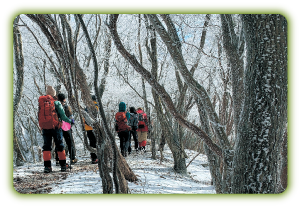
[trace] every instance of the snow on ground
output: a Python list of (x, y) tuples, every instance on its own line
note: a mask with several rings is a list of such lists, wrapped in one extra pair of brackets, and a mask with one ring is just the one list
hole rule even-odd
[[(214, 188), (211, 184), (211, 179), (208, 167), (201, 166), (207, 164), (207, 159), (205, 155), (200, 155), (191, 163), (187, 169), (188, 173), (186, 176), (177, 174), (172, 170), (173, 164), (172, 155), (170, 150), (166, 148), (164, 152), (165, 158), (161, 165), (159, 158), (156, 160), (151, 160), (151, 154), (149, 151), (144, 154), (133, 154), (125, 158), (133, 171), (140, 180), (134, 183), (128, 182), (129, 189), (131, 194), (215, 194)], [(97, 170), (94, 171), (69, 174), (68, 178), (52, 187), (53, 189), (50, 194), (102, 194), (101, 179)], [(189, 157), (186, 162), (188, 164), (189, 162), (197, 153), (193, 151), (185, 150)]]
[[(139, 180), (133, 183), (128, 182), (128, 186), (131, 194), (216, 194), (214, 187), (211, 184), (211, 178), (209, 170), (207, 166), (207, 157), (202, 154), (198, 155), (188, 167), (187, 169), (188, 173), (187, 175), (180, 175), (173, 172), (173, 161), (171, 151), (165, 146), (164, 159), (160, 165), (160, 155), (157, 151), (157, 160), (152, 160), (149, 145), (148, 150), (145, 154), (133, 154), (125, 158), (133, 171), (137, 176)], [(101, 180), (96, 164), (94, 170), (78, 172), (76, 173), (72, 172), (66, 178), (55, 184), (51, 185), (52, 189), (49, 194), (102, 194)], [(43, 163), (39, 163), (34, 165), (15, 168), (14, 173), (14, 177), (18, 176), (21, 178), (25, 176), (32, 175), (34, 170), (41, 172), (43, 171)], [(189, 158), (185, 160), (187, 165), (197, 154), (195, 151), (185, 150)], [(78, 161), (89, 161), (88, 156), (79, 156)], [(59, 167), (54, 167), (54, 171), (59, 169)]]

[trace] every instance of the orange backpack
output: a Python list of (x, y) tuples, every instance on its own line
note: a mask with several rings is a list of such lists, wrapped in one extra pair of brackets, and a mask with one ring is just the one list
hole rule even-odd
[(59, 121), (58, 116), (56, 112), (54, 103), (55, 101), (52, 96), (48, 95), (44, 95), (46, 96), (40, 96), (38, 101), (39, 103), (39, 110), (38, 115), (39, 125), (41, 128), (42, 129), (50, 129), (61, 128), (62, 123)]
[(115, 116), (116, 121), (117, 125), (117, 132), (126, 131), (127, 131), (131, 130), (130, 126), (127, 125), (127, 120), (125, 112), (117, 112)]

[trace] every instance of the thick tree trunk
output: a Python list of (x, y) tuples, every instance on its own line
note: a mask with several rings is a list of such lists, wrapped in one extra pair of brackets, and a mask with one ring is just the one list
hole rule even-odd
[(281, 157), (278, 163), (280, 165), (280, 169), (278, 172), (278, 179), (277, 177), (278, 186), (276, 190), (276, 193), (281, 193), (285, 191), (287, 187), (288, 173), (287, 175), (288, 169), (288, 161), (287, 157), (288, 153), (288, 141), (287, 137), (288, 137), (287, 125), (284, 133), (283, 140), (283, 141), (281, 145)]
[(285, 18), (280, 15), (242, 15), (245, 31), (247, 50), (247, 66), (245, 74), (245, 102), (238, 131), (234, 161), (232, 193), (275, 193), (277, 182), (278, 166), (277, 164), (284, 131), (287, 121), (287, 23)]

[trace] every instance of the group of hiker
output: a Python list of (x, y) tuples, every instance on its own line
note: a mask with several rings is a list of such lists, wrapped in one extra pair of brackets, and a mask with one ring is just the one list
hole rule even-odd
[(119, 112), (116, 113), (115, 118), (116, 123), (115, 124), (115, 129), (118, 133), (120, 141), (120, 146), (121, 154), (125, 157), (131, 154), (132, 150), (131, 145), (131, 136), (132, 136), (135, 144), (134, 145), (136, 153), (141, 152), (145, 152), (145, 148), (147, 141), (148, 125), (148, 121), (147, 114), (143, 111), (141, 107), (137, 108), (137, 112), (135, 107), (129, 107), (129, 113), (126, 109), (126, 105), (124, 102), (120, 102), (119, 107)]
[[(38, 115), (39, 125), (42, 130), (42, 133), (44, 142), (43, 147), (44, 172), (48, 173), (52, 172), (51, 158), (52, 152), (52, 142), (54, 139), (55, 147), (55, 154), (56, 166), (61, 166), (61, 171), (65, 171), (72, 166), (66, 162), (66, 153), (63, 138), (67, 144), (70, 160), (70, 164), (74, 164), (78, 161), (76, 157), (76, 151), (74, 145), (74, 140), (72, 134), (72, 125), (75, 123), (71, 108), (67, 104), (65, 95), (61, 93), (56, 96), (56, 90), (51, 86), (46, 86), (46, 95), (44, 95), (39, 97), (39, 108)], [(134, 143), (134, 148), (136, 153), (145, 152), (145, 147), (147, 142), (148, 124), (147, 114), (145, 113), (140, 106), (136, 111), (135, 107), (129, 107), (129, 113), (126, 109), (126, 105), (124, 102), (120, 102), (118, 111), (115, 116), (115, 128), (120, 141), (120, 148), (121, 154), (125, 157), (131, 154), (133, 149), (131, 147), (131, 136), (133, 137)], [(86, 130), (89, 141), (91, 147), (96, 148), (96, 138), (93, 131), (93, 127), (90, 125), (83, 118), (84, 124), (84, 129)], [(90, 153), (92, 164), (98, 164), (98, 159), (97, 154), (93, 153)], [(97, 109), (98, 109), (95, 95), (92, 95), (92, 99)], [(86, 107), (85, 112), (89, 112)]]

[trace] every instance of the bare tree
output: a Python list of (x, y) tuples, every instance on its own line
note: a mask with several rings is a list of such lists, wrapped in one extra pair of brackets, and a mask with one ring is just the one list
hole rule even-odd
[(222, 152), (220, 148), (209, 139), (205, 132), (204, 132), (197, 126), (186, 120), (179, 114), (174, 105), (170, 97), (163, 87), (155, 80), (151, 74), (151, 73), (141, 66), (134, 56), (128, 53), (122, 44), (118, 35), (116, 28), (116, 22), (118, 17), (117, 13), (116, 15), (110, 15), (109, 27), (111, 34), (116, 46), (119, 51), (123, 56), (126, 59), (131, 63), (134, 69), (142, 75), (155, 90), (160, 96), (164, 103), (167, 107), (169, 109), (170, 113), (180, 124), (196, 133), (199, 137), (203, 139), (212, 150), (213, 151), (220, 156), (222, 156)]
[[(234, 30), (232, 15), (220, 15), (221, 19), (223, 35), (224, 48), (225, 48), (230, 66), (231, 72), (232, 91), (234, 110), (233, 109), (234, 115), (234, 121), (236, 126), (238, 126), (240, 115), (242, 110), (243, 102), (245, 97), (244, 92), (244, 63), (243, 56), (245, 44), (243, 29), (238, 36)], [(237, 133), (237, 130), (235, 130), (235, 137)]]
[(22, 39), (21, 34), (19, 30), (18, 24), (19, 20), (19, 16), (17, 16), (14, 21), (13, 30), (13, 35), (14, 55), (14, 59), (16, 70), (16, 75), (17, 79), (14, 97), (13, 112), (13, 124), (14, 122), (13, 131), (13, 140), (14, 150), (16, 153), (16, 165), (18, 166), (22, 165), (25, 160), (22, 154), (20, 149), (18, 140), (15, 129), (16, 129), (16, 112), (18, 111), (18, 107), (22, 97), (23, 86), (24, 82), (24, 60), (22, 46)]
[[(136, 60), (135, 56), (126, 51), (118, 35), (116, 27), (116, 22), (119, 15), (110, 15), (110, 19), (109, 28), (117, 48), (124, 58), (128, 60), (135, 70), (141, 74), (148, 82), (159, 96), (170, 113), (179, 124), (189, 129), (199, 136), (206, 144), (206, 153), (208, 154), (211, 167), (211, 171), (218, 193), (242, 193), (247, 192), (254, 193), (274, 193), (278, 171), (280, 168), (274, 166), (278, 160), (280, 148), (278, 146), (282, 140), (284, 128), (282, 125), (286, 125), (286, 98), (287, 88), (286, 74), (287, 52), (285, 46), (280, 47), (278, 42), (286, 46), (286, 21), (278, 16), (260, 16), (250, 17), (246, 15), (242, 17), (244, 28), (244, 32), (246, 37), (247, 55), (247, 69), (245, 75), (246, 79), (240, 79), (243, 75), (243, 66), (241, 60), (237, 66), (241, 71), (236, 78), (235, 89), (241, 89), (242, 93), (234, 96), (232, 102), (235, 102), (235, 126), (238, 135), (235, 148), (232, 147), (227, 136), (229, 131), (223, 128), (225, 113), (225, 106), (229, 100), (226, 96), (226, 87), (222, 99), (222, 104), (219, 108), (222, 119), (219, 118), (204, 87), (193, 78), (192, 73), (188, 70), (181, 52), (181, 45), (172, 21), (168, 15), (160, 15), (164, 21), (167, 28), (166, 30), (157, 16), (148, 14), (148, 17), (166, 46), (174, 62), (185, 82), (193, 93), (199, 108), (203, 108), (199, 112), (201, 119), (203, 130), (191, 123), (185, 120), (173, 103), (165, 89), (159, 84), (154, 76), (149, 72)], [(255, 170), (259, 167), (258, 163), (264, 167), (265, 172), (270, 171), (265, 168), (271, 168), (272, 175), (269, 179), (265, 176), (258, 180), (245, 179), (245, 171), (257, 178), (257, 172), (261, 172), (262, 168)], [(259, 139), (257, 132), (254, 139), (251, 127), (257, 131), (270, 134), (272, 128), (273, 139), (269, 136), (266, 134), (270, 141), (266, 141)], [(237, 47), (239, 50), (233, 58), (241, 58), (242, 52), (244, 48), (242, 43)], [(265, 102), (258, 108), (254, 107), (257, 103), (255, 97), (261, 97), (258, 102)], [(267, 181), (267, 186), (258, 187), (260, 180)], [(257, 61), (257, 51), (263, 52), (267, 52), (267, 58), (263, 53), (258, 54), (261, 58)], [(245, 82), (245, 98), (244, 102), (243, 87), (237, 88)], [(218, 145), (211, 140), (214, 134), (217, 138)], [(224, 86), (227, 86), (228, 77), (224, 76)], [(273, 65), (276, 74), (272, 76), (269, 72), (272, 71)], [(278, 81), (276, 85), (272, 78), (276, 76)], [(275, 114), (277, 110), (281, 114), (279, 119)], [(259, 161), (253, 162), (253, 157), (259, 157)], [(259, 123), (249, 126), (257, 120), (255, 119), (259, 119)], [(267, 29), (273, 34), (266, 34), (265, 29)], [(261, 108), (266, 109), (267, 113), (262, 113)], [(267, 153), (267, 157), (261, 158), (263, 153)], [(270, 40), (265, 44), (260, 44), (260, 42), (266, 42), (265, 39)], [(274, 52), (274, 48), (280, 48), (277, 53)], [(273, 162), (269, 164), (265, 161), (269, 161), (274, 158)], [(263, 94), (261, 87), (268, 92)], [(276, 124), (269, 125), (270, 120)], [(232, 126), (231, 122), (228, 126), (229, 130)], [(256, 167), (248, 167), (247, 163)], [(233, 61), (229, 61), (232, 67)], [(243, 110), (239, 109), (243, 104)], [(263, 145), (259, 142), (266, 142)], [(227, 22), (223, 20), (223, 25)], [(240, 90), (234, 90), (235, 93)], [(268, 68), (268, 64), (272, 66)], [(273, 114), (272, 118), (269, 114)], [(231, 114), (230, 109), (228, 114)], [(268, 53), (271, 51), (275, 53)], [(260, 67), (264, 65), (267, 67)], [(275, 127), (279, 128), (277, 131)], [(274, 139), (276, 137), (280, 139)]]
[[(57, 68), (52, 60), (52, 67), (62, 83), (63, 83), (67, 91), (72, 105), (79, 114), (81, 123), (83, 126), (81, 110), (79, 106), (79, 101), (76, 88), (79, 88), (83, 97), (89, 97), (87, 98), (82, 98), (85, 105), (87, 105), (89, 111), (91, 111), (91, 116), (94, 120), (98, 119), (98, 112), (93, 105), (90, 95), (90, 90), (83, 70), (80, 66), (76, 56), (76, 49), (77, 39), (79, 32), (79, 26), (83, 25), (81, 21), (77, 26), (74, 37), (70, 26), (68, 20), (65, 15), (61, 14), (59, 17), (61, 21), (61, 31), (57, 24), (56, 20), (51, 17), (51, 15), (26, 15), (38, 25), (45, 36), (47, 38), (51, 48), (54, 52), (59, 63), (60, 67)], [(129, 167), (124, 158), (122, 160), (115, 158), (115, 169), (118, 171), (114, 172), (114, 178), (119, 177), (119, 185), (115, 183), (117, 192), (127, 193), (128, 191), (126, 185), (127, 184), (124, 177), (132, 182), (138, 179), (136, 177)], [(98, 69), (96, 66), (94, 70), (96, 76), (94, 81), (95, 89), (100, 106), (100, 115), (103, 121), (103, 127), (97, 120), (93, 126), (95, 133), (98, 138), (99, 148), (103, 148), (106, 143), (105, 139), (107, 133), (110, 133), (107, 122), (106, 121), (100, 96), (98, 90), (97, 82), (98, 74)], [(113, 184), (109, 181), (110, 177), (108, 171), (108, 166), (106, 165), (106, 161), (100, 161), (101, 167), (99, 165), (100, 176), (106, 181), (103, 185), (105, 193), (112, 193)], [(83, 132), (84, 136), (84, 142), (87, 149), (92, 152), (97, 152), (96, 150), (88, 145), (85, 132)], [(91, 50), (91, 56), (95, 65), (95, 55), (92, 44), (88, 44)], [(118, 161), (122, 161), (123, 166), (119, 168), (116, 165), (121, 162)], [(85, 30), (85, 35), (87, 38), (88, 34)], [(100, 155), (103, 160), (105, 155)], [(75, 19), (80, 18), (77, 14)], [(113, 136), (110, 134), (110, 141)], [(100, 150), (98, 154), (103, 154)], [(116, 147), (115, 142), (112, 145)], [(73, 91), (74, 91), (75, 97), (74, 99)], [(99, 87), (104, 86), (104, 83)], [(71, 87), (73, 83), (74, 88)], [(120, 154), (116, 154), (120, 157)], [(106, 66), (108, 68), (107, 63)], [(60, 71), (56, 70), (60, 69)]]

